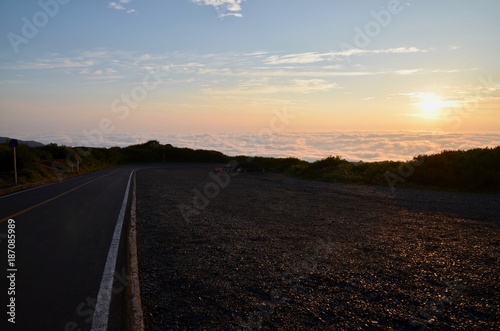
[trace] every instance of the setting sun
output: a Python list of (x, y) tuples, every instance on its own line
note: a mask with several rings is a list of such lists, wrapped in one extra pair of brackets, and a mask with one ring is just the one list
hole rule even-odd
[(438, 96), (434, 94), (427, 94), (421, 96), (421, 100), (418, 104), (422, 111), (422, 117), (431, 118), (435, 118), (439, 116), (441, 109), (445, 106), (446, 102), (445, 102)]

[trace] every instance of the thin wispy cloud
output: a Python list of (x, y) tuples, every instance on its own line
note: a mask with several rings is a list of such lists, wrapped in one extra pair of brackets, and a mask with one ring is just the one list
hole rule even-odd
[(285, 64), (306, 64), (338, 60), (353, 56), (358, 56), (378, 54), (395, 54), (418, 53), (424, 53), (429, 51), (427, 50), (420, 49), (416, 47), (398, 47), (400, 48), (378, 49), (374, 50), (360, 49), (355, 48), (342, 51), (322, 53), (316, 52), (311, 52), (281, 55), (275, 55), (267, 57), (264, 61), (264, 63), (272, 65)]
[[(394, 48), (385, 50), (357, 50), (329, 53), (317, 53), (313, 52), (294, 54), (265, 56), (272, 52), (261, 51), (254, 53), (231, 53), (209, 54), (187, 53), (176, 53), (154, 54), (102, 49), (78, 51), (66, 55), (58, 54), (52, 54), (40, 55), (36, 60), (28, 61), (20, 61), (8, 64), (0, 65), (0, 69), (51, 69), (90, 66), (100, 63), (114, 63), (123, 66), (137, 67), (147, 63), (159, 65), (166, 70), (182, 70), (188, 67), (197, 67), (201, 73), (213, 73), (242, 75), (251, 71), (261, 76), (263, 71), (272, 72), (279, 76), (284, 72), (294, 72), (298, 70), (299, 74), (308, 76), (315, 75), (359, 75), (364, 73), (360, 69), (356, 71), (354, 66), (348, 67), (341, 65), (332, 65), (319, 67), (307, 66), (301, 67), (300, 64), (313, 64), (317, 62), (332, 60), (336, 57), (344, 57), (354, 55), (378, 54), (382, 53), (399, 54), (418, 52), (426, 52), (415, 48)], [(424, 70), (420, 69), (402, 69), (395, 72), (399, 74), (407, 74)], [(456, 72), (454, 69), (446, 72)], [(330, 72), (325, 72), (325, 68)]]
[(108, 4), (108, 8), (126, 12), (128, 14), (134, 13), (137, 11), (134, 9), (125, 7), (133, 0), (120, 0), (117, 2), (109, 2)]
[(63, 69), (73, 73), (78, 73), (85, 69), (88, 71), (105, 69), (111, 67), (117, 71), (125, 71), (141, 69), (151, 62), (156, 63), (165, 59), (165, 57), (149, 58), (144, 54), (133, 52), (110, 50), (104, 50), (82, 51), (76, 51), (65, 55), (52, 53), (43, 55), (39, 55), (37, 59), (25, 61), (19, 61), (12, 63), (0, 65), (0, 69), (11, 70), (22, 70), (29, 71), (33, 70), (48, 71), (55, 71)]
[(394, 73), (398, 75), (410, 75), (415, 74), (421, 72), (423, 72), (423, 69), (402, 69), (400, 70), (396, 70)]
[[(214, 94), (228, 93), (233, 94), (261, 94), (294, 93), (306, 94), (339, 88), (339, 82), (333, 82), (334, 79), (345, 80), (356, 77), (381, 76), (388, 75), (404, 76), (434, 74), (436, 69), (432, 68), (401, 68), (400, 66), (383, 68), (371, 68), (365, 65), (348, 65), (342, 62), (322, 62), (353, 55), (360, 56), (367, 56), (371, 54), (390, 54), (403, 56), (408, 53), (419, 53), (427, 51), (413, 47), (400, 47), (375, 50), (364, 50), (356, 49), (339, 52), (325, 53), (312, 52), (276, 55), (275, 51), (259, 51), (248, 53), (239, 53), (235, 52), (204, 54), (191, 52), (183, 53), (146, 53), (104, 49), (74, 51), (66, 54), (48, 53), (31, 60), (0, 64), (0, 70), (46, 71), (56, 73), (64, 72), (76, 81), (80, 76), (82, 81), (95, 80), (107, 83), (106, 77), (113, 81), (124, 80), (137, 74), (141, 75), (148, 70), (157, 70), (165, 81), (184, 81), (195, 78), (204, 80), (209, 88), (200, 88), (199, 83), (193, 83), (191, 87), (205, 93)], [(268, 79), (266, 84), (252, 85), (264, 76)], [(4, 82), (12, 81), (13, 77), (4, 77)], [(447, 73), (459, 72), (459, 70), (449, 69)], [(29, 73), (25, 80), (29, 81)]]
[(214, 7), (218, 14), (218, 18), (231, 17), (241, 17), (243, 16), (241, 12), (242, 10), (242, 3), (247, 0), (192, 0), (192, 2), (196, 4), (210, 6)]
[(290, 93), (295, 93), (304, 94), (318, 92), (323, 92), (338, 88), (338, 84), (320, 79), (294, 79), (284, 82), (277, 82), (268, 78), (256, 79), (240, 83), (236, 88), (214, 88), (212, 87), (204, 89), (204, 93), (226, 95), (258, 94)]

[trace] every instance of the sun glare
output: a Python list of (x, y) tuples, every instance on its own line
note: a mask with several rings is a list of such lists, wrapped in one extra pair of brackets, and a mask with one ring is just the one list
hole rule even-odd
[(443, 107), (445, 107), (446, 102), (444, 101), (438, 96), (434, 94), (425, 94), (420, 96), (420, 102), (418, 102), (418, 105), (422, 111), (421, 116), (427, 118), (431, 118), (433, 119), (438, 117)]

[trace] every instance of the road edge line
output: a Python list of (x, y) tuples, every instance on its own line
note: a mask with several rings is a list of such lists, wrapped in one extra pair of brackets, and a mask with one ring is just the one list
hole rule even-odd
[(117, 221), (110, 246), (102, 278), (100, 285), (92, 321), (91, 331), (106, 331), (108, 324), (109, 314), (116, 264), (122, 230), (127, 208), (130, 189), (131, 180), (136, 170), (133, 170), (130, 175), (122, 204)]
[(136, 207), (136, 173), (134, 173), (132, 184), (132, 197), (130, 213), (130, 221), (128, 241), (128, 248), (129, 286), (128, 288), (129, 300), (127, 300), (128, 324), (129, 330), (134, 331), (144, 331), (144, 323), (142, 306), (141, 301), (139, 275), (137, 246)]
[[(95, 181), (111, 174), (112, 172), (109, 173), (99, 177), (68, 190), (58, 195), (43, 201), (37, 204), (20, 211), (4, 218), (0, 219), (0, 223), (1, 223), (11, 218), (13, 218), (23, 214), (34, 209), (52, 201), (57, 199), (70, 193)], [(22, 191), (8, 196), (9, 197), (19, 193), (22, 193), (28, 191), (27, 189), (26, 191)]]

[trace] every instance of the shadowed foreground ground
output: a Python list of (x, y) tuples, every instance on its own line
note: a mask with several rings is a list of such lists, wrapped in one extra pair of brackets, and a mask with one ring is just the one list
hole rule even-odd
[[(500, 196), (445, 193), (414, 190), (400, 190), (393, 194), (385, 188), (332, 184), (305, 181), (274, 174), (242, 174), (231, 178), (226, 187), (216, 190), (208, 169), (143, 171), (138, 173), (137, 182), (138, 204), (138, 239), (141, 292), (147, 330), (337, 330), (495, 330), (500, 328), (499, 246)], [(178, 208), (184, 203), (186, 212), (193, 207), (194, 188), (203, 192), (205, 187), (213, 197), (202, 211), (186, 220)], [(202, 206), (206, 202), (201, 198), (196, 202)]]

